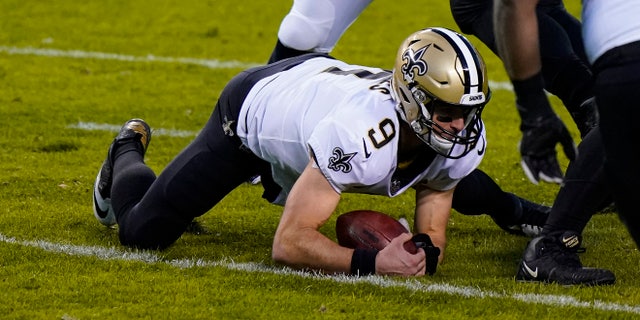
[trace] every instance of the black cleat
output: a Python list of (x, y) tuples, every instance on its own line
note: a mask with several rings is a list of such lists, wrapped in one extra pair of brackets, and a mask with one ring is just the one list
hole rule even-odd
[(133, 119), (126, 122), (121, 129), (119, 133), (110, 146), (107, 157), (97, 175), (96, 180), (94, 185), (93, 200), (94, 215), (101, 224), (111, 227), (116, 224), (116, 220), (115, 213), (111, 204), (111, 200), (110, 196), (113, 179), (113, 160), (115, 147), (119, 146), (126, 142), (133, 141), (139, 142), (139, 147), (143, 155), (146, 151), (151, 139), (151, 129), (142, 119)]
[(521, 261), (515, 278), (519, 281), (534, 282), (557, 283), (563, 285), (585, 285), (590, 286), (615, 284), (615, 276), (610, 270), (583, 267), (578, 256), (578, 252), (581, 244), (581, 236), (577, 233), (573, 231), (561, 231), (559, 232), (554, 232), (548, 235), (536, 237), (530, 241), (526, 248)]

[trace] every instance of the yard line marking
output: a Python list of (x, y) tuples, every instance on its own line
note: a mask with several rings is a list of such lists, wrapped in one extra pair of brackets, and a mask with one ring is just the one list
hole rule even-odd
[(536, 304), (558, 307), (571, 307), (584, 308), (602, 311), (624, 312), (640, 314), (640, 306), (627, 305), (596, 300), (592, 301), (584, 301), (568, 295), (562, 295), (503, 293), (485, 290), (475, 287), (458, 286), (445, 283), (423, 283), (414, 279), (410, 279), (403, 281), (379, 276), (353, 277), (342, 275), (325, 275), (309, 272), (294, 270), (284, 267), (280, 268), (252, 262), (246, 263), (238, 263), (230, 259), (215, 261), (208, 261), (201, 259), (179, 259), (167, 260), (151, 251), (130, 250), (124, 248), (93, 246), (85, 246), (55, 243), (43, 240), (19, 240), (15, 238), (6, 236), (0, 233), (0, 241), (5, 243), (41, 249), (48, 252), (65, 254), (75, 256), (85, 256), (94, 257), (104, 260), (115, 260), (134, 261), (152, 264), (161, 263), (182, 269), (194, 268), (219, 267), (235, 271), (268, 273), (278, 275), (295, 276), (312, 279), (332, 281), (347, 284), (358, 284), (365, 283), (385, 288), (400, 288), (414, 292), (431, 293), (440, 293), (476, 299), (492, 298), (497, 299), (509, 299), (525, 303)]
[[(86, 122), (77, 122), (79, 123), (68, 125), (68, 128), (84, 130), (89, 131), (107, 131), (117, 133), (121, 130), (122, 125), (118, 125), (102, 123)], [(193, 131), (170, 129), (156, 128), (152, 128), (152, 134), (155, 136), (161, 136), (163, 135), (173, 137), (192, 137), (196, 136), (199, 132)]]
[(512, 92), (513, 91), (513, 87), (511, 83), (511, 82), (506, 81), (508, 82), (503, 81), (501, 82), (490, 80), (489, 81), (489, 86), (492, 91), (503, 90)]
[(194, 65), (203, 66), (212, 69), (221, 69), (236, 68), (243, 69), (259, 65), (261, 65), (256, 63), (248, 63), (234, 60), (228, 61), (223, 61), (215, 59), (203, 59), (183, 57), (168, 57), (156, 56), (152, 54), (145, 56), (135, 56), (112, 53), (94, 52), (78, 50), (64, 50), (48, 48), (21, 47), (5, 46), (0, 46), (0, 51), (12, 55), (33, 55), (40, 56), (85, 59), (114, 60), (129, 62), (152, 62), (173, 63)]
[[(164, 57), (151, 54), (144, 56), (135, 56), (112, 53), (96, 52), (91, 52), (79, 50), (66, 50), (47, 48), (21, 47), (6, 46), (0, 46), (0, 51), (10, 55), (30, 55), (52, 57), (57, 57), (83, 59), (116, 60), (130, 62), (158, 62), (196, 65), (206, 67), (212, 69), (220, 69), (235, 68), (244, 69), (256, 66), (263, 65), (263, 63), (251, 63), (236, 61), (226, 61), (214, 59), (203, 59), (183, 57)], [(501, 90), (514, 91), (510, 82), (500, 82), (489, 80), (489, 85), (493, 91)]]

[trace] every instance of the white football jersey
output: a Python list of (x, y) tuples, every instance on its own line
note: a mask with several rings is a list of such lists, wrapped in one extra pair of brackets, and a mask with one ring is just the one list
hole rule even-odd
[(260, 80), (250, 91), (241, 108), (237, 130), (239, 138), (257, 156), (271, 163), (274, 181), (284, 189), (276, 202), (281, 204), (297, 179), (308, 163), (312, 152), (319, 168), (337, 193), (348, 192), (396, 196), (411, 186), (420, 183), (437, 190), (447, 190), (453, 188), (457, 182), (477, 167), (484, 155), (486, 140), (484, 131), (474, 151), (459, 159), (450, 159), (437, 155), (430, 164), (425, 163), (411, 175), (398, 176), (399, 119), (390, 92), (389, 80), (392, 73), (381, 69), (349, 64), (329, 58), (321, 57), (308, 60), (290, 69)]
[(582, 30), (586, 52), (590, 63), (594, 63), (600, 56), (609, 50), (616, 47), (640, 40), (640, 2), (631, 0), (583, 0), (582, 21), (583, 25)]

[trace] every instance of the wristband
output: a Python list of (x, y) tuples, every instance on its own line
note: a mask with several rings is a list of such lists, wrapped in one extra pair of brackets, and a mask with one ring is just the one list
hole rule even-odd
[(359, 248), (354, 250), (352, 257), (351, 264), (351, 275), (361, 276), (375, 274), (375, 262), (378, 250), (374, 250), (360, 249)]
[(429, 235), (425, 233), (420, 233), (413, 236), (412, 240), (418, 248), (423, 248), (425, 252), (426, 256), (426, 271), (429, 275), (433, 275), (436, 271), (438, 262), (438, 258), (440, 254), (440, 249), (434, 245)]

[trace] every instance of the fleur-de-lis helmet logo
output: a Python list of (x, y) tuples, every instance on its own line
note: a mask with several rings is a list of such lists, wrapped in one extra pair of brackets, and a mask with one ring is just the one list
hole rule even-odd
[(415, 51), (411, 48), (409, 48), (403, 53), (402, 57), (403, 61), (406, 61), (401, 68), (404, 80), (408, 83), (412, 83), (417, 76), (421, 76), (426, 74), (428, 70), (428, 67), (425, 61), (422, 59), (425, 53), (429, 46), (428, 45)]

